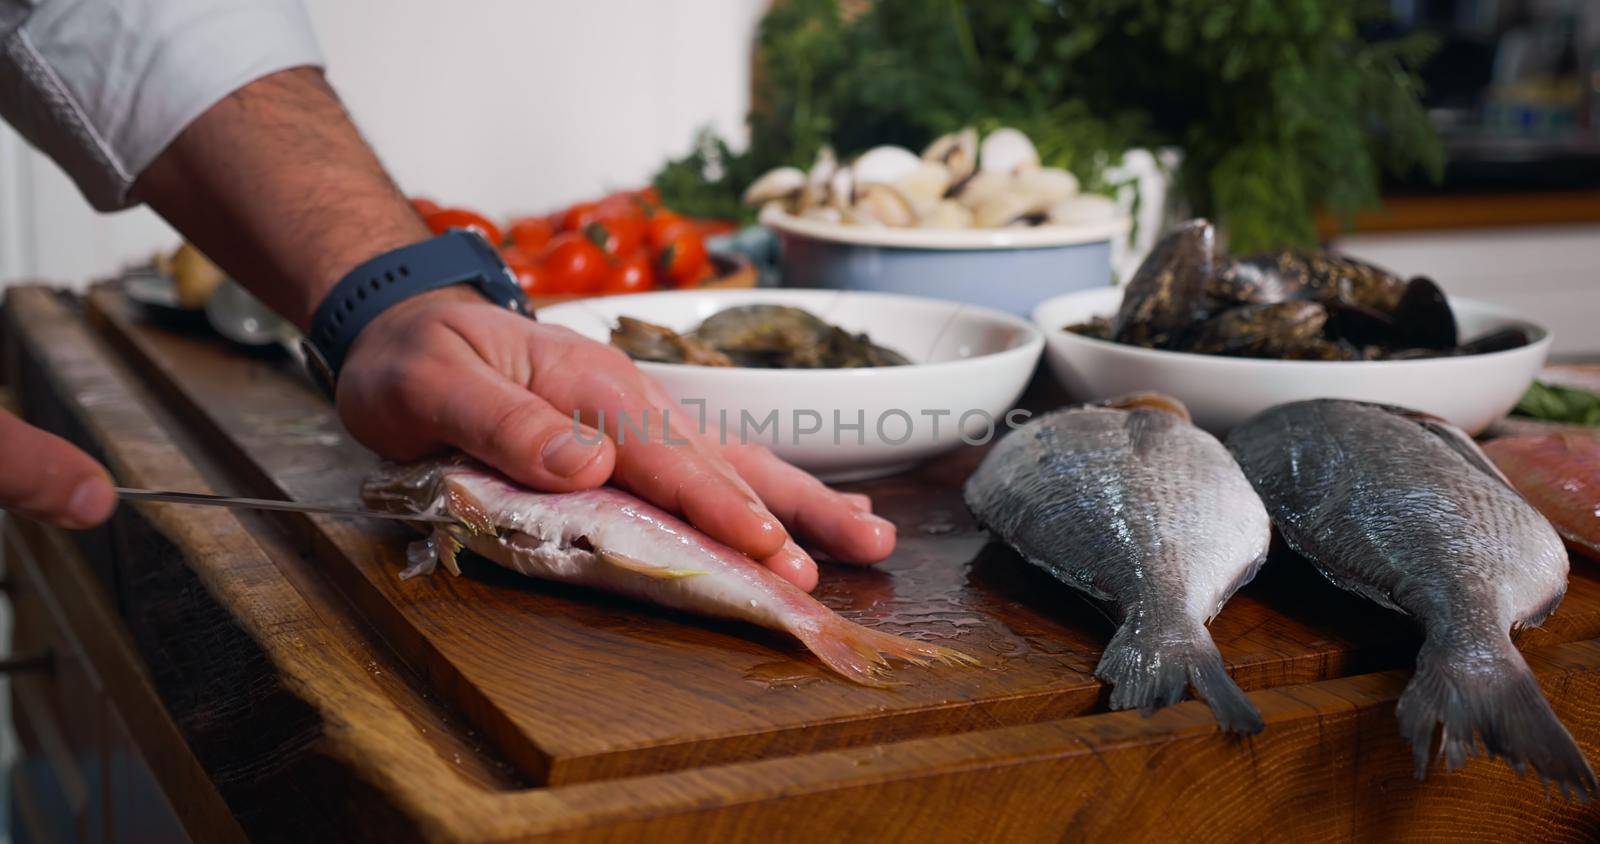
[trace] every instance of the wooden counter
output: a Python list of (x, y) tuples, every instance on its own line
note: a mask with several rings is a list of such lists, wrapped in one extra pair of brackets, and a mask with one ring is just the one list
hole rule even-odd
[[(947, 641), (984, 659), (984, 668), (903, 671), (910, 685), (890, 691), (857, 687), (823, 672), (796, 643), (743, 625), (702, 622), (587, 592), (523, 579), (485, 563), (466, 562), (463, 575), (397, 580), (407, 536), (400, 527), (337, 519), (161, 506), (124, 507), (108, 528), (76, 535), (20, 524), (11, 537), (53, 573), (32, 579), (100, 644), (81, 650), (192, 839), (490, 841), (540, 839), (1232, 840), (1242, 838), (1362, 839), (1459, 833), (1506, 839), (1594, 840), (1600, 809), (1557, 800), (1495, 760), (1416, 782), (1392, 713), (1418, 640), (1403, 620), (1331, 587), (1296, 558), (1275, 559), (1211, 626), (1222, 654), (1267, 721), (1266, 732), (1246, 741), (1221, 736), (1205, 706), (1189, 701), (1149, 717), (1105, 711), (1105, 692), (1090, 674), (1111, 629), (1093, 608), (977, 531), (959, 501), (959, 486), (982, 453), (974, 447), (908, 476), (858, 485), (901, 530), (897, 554), (877, 569), (826, 567), (818, 597), (854, 621)], [(12, 291), (4, 316), (8, 374), (27, 416), (93, 449), (128, 486), (348, 501), (374, 458), (345, 437), (328, 406), (287, 363), (148, 325), (108, 288), (77, 302), (37, 288)], [(1593, 760), (1600, 760), (1600, 571), (1579, 562), (1565, 604), (1546, 626), (1518, 637), (1557, 712)]]

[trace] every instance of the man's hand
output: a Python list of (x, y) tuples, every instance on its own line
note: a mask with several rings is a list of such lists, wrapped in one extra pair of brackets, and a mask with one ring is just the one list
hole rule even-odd
[(115, 508), (117, 501), (108, 473), (91, 457), (61, 438), (28, 425), (10, 414), (0, 411), (0, 508), (63, 527), (77, 529), (91, 527), (105, 521)]
[[(760, 448), (706, 444), (696, 434), (698, 417), (676, 405), (617, 350), (494, 307), (471, 290), (457, 287), (413, 298), (387, 311), (363, 330), (340, 372), (337, 400), (341, 418), (358, 440), (386, 457), (406, 459), (457, 447), (538, 490), (569, 491), (613, 482), (686, 518), (704, 532), (758, 559), (804, 589), (816, 584), (816, 567), (783, 528), (789, 525), (837, 560), (871, 563), (888, 555), (894, 544), (894, 526), (872, 515), (864, 497), (839, 494)], [(136, 181), (136, 192), (230, 274), (280, 313), (304, 328), (322, 297), (345, 272), (376, 254), (429, 237), (428, 230), (368, 148), (317, 70), (305, 68), (270, 75), (245, 86), (196, 119)], [(619, 415), (654, 428), (648, 442), (574, 433), (573, 412), (593, 426), (604, 411), (606, 432), (615, 435)], [(670, 410), (672, 441), (691, 440), (689, 445), (668, 445), (661, 430), (662, 410)]]
[[(838, 493), (758, 446), (712, 444), (698, 434), (698, 416), (673, 402), (621, 352), (560, 327), (540, 325), (487, 302), (470, 289), (438, 290), (399, 304), (370, 324), (356, 341), (339, 379), (337, 402), (343, 423), (361, 442), (390, 457), (410, 460), (452, 445), (536, 489), (559, 492), (588, 488), (610, 481), (684, 517), (706, 533), (755, 558), (803, 589), (812, 589), (818, 579), (815, 564), (784, 530), (787, 524), (836, 560), (861, 563), (877, 562), (893, 550), (894, 525), (871, 514), (865, 498)], [(618, 429), (623, 418), (635, 426), (648, 423), (648, 437)], [(605, 435), (593, 429), (603, 418)], [(574, 412), (587, 424), (575, 427)]]

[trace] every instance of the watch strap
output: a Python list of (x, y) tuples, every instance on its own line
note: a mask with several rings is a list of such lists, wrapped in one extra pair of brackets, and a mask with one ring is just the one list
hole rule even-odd
[(452, 229), (431, 239), (392, 250), (367, 261), (353, 269), (331, 289), (313, 315), (306, 340), (308, 363), (329, 393), (359, 333), (379, 315), (401, 301), (431, 290), (462, 284), (471, 285), (492, 302), (522, 314), (528, 314), (527, 301), (515, 277), (492, 246), (477, 233), (462, 229)]

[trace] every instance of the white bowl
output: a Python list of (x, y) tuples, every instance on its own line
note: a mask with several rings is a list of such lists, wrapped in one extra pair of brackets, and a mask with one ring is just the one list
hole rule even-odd
[(1034, 321), (1046, 333), (1048, 361), (1055, 376), (1075, 401), (1096, 401), (1139, 390), (1157, 390), (1184, 401), (1197, 424), (1219, 435), (1272, 405), (1311, 398), (1345, 398), (1398, 405), (1435, 414), (1475, 435), (1511, 409), (1543, 366), (1552, 335), (1540, 326), (1489, 304), (1453, 296), (1449, 300), (1464, 339), (1492, 329), (1517, 325), (1527, 331), (1532, 341), (1526, 346), (1488, 354), (1401, 361), (1342, 362), (1265, 360), (1153, 350), (1089, 338), (1063, 330), (1062, 326), (1116, 313), (1123, 294), (1121, 287), (1066, 294), (1043, 302), (1033, 312)]
[(893, 473), (967, 442), (981, 442), (1004, 430), (1006, 415), (1026, 387), (1043, 348), (1043, 337), (1028, 321), (985, 307), (904, 295), (824, 290), (757, 289), (753, 290), (689, 290), (586, 299), (539, 310), (540, 322), (566, 326), (588, 337), (606, 342), (618, 316), (631, 316), (685, 332), (723, 308), (753, 303), (797, 306), (850, 331), (868, 333), (874, 342), (906, 355), (914, 364), (895, 367), (817, 370), (726, 368), (642, 362), (638, 365), (680, 403), (693, 425), (703, 418), (706, 435), (767, 445), (783, 458), (829, 481), (855, 480)]

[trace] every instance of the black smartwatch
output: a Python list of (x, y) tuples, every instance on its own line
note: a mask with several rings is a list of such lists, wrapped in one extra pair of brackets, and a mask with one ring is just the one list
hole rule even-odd
[(361, 331), (382, 312), (407, 298), (443, 287), (465, 284), (474, 288), (488, 300), (523, 315), (530, 315), (527, 301), (515, 277), (492, 246), (477, 233), (462, 229), (453, 229), (431, 239), (387, 252), (356, 267), (334, 286), (313, 315), (307, 336), (302, 342), (308, 372), (330, 399), (347, 354)]

